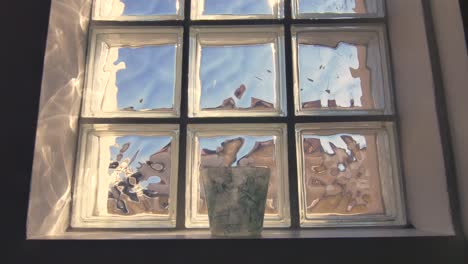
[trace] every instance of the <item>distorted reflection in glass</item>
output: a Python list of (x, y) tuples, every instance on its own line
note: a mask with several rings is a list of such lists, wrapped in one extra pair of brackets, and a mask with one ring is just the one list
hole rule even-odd
[(295, 0), (298, 1), (299, 13), (334, 13), (338, 14), (343, 13), (353, 13), (360, 14), (368, 12), (367, 3), (369, 1), (363, 0)]
[(198, 0), (200, 1), (199, 5), (202, 4), (202, 15), (248, 15), (250, 14), (255, 15), (261, 14), (268, 15), (273, 15), (278, 7), (277, 0), (235, 0), (237, 1), (229, 0)]
[(342, 134), (328, 135), (303, 135), (303, 181), (305, 192), (306, 215), (312, 216), (317, 215), (349, 215), (372, 214), (382, 214), (385, 210), (382, 199), (380, 180), (376, 135)]
[(202, 46), (201, 55), (200, 75), (201, 81), (201, 91), (200, 106), (202, 109), (233, 110), (233, 109), (273, 111), (276, 107), (276, 82), (275, 51), (274, 44), (263, 44), (259, 45), (217, 46)]
[(300, 101), (302, 109), (370, 109), (374, 108), (370, 84), (370, 69), (366, 66), (367, 60), (367, 48), (363, 45), (356, 45), (340, 42), (335, 46), (300, 44), (298, 48)]
[[(113, 137), (107, 136), (101, 138), (101, 145), (103, 149), (107, 148), (107, 152), (103, 150), (100, 158), (105, 164), (109, 164), (108, 171), (109, 188), (108, 193), (107, 210), (109, 214), (121, 215), (156, 214), (168, 215), (171, 171), (171, 137), (141, 136), (127, 136)], [(103, 174), (99, 177), (105, 177)]]
[[(199, 140), (200, 147), (199, 151), (200, 159), (199, 169), (210, 167), (268, 167), (271, 173), (267, 197), (267, 202), (265, 212), (267, 214), (279, 214), (278, 197), (278, 185), (280, 181), (277, 169), (277, 159), (275, 154), (276, 140), (276, 136), (215, 136), (213, 137), (200, 137)], [(199, 193), (198, 214), (207, 214), (207, 210), (204, 193), (200, 182), (199, 184)]]
[(173, 108), (174, 100), (176, 61), (176, 45), (163, 45), (159, 46), (129, 47), (114, 47), (109, 49), (109, 53), (107, 57), (101, 55), (101, 59), (106, 59), (107, 62), (103, 68), (103, 72), (98, 78), (99, 84), (97, 88), (103, 89), (104, 93), (102, 105), (102, 111), (106, 112), (110, 112), (119, 110), (124, 111), (167, 111)]
[(168, 15), (175, 15), (179, 13), (180, 5), (179, 0), (99, 0), (100, 16), (103, 17), (135, 16), (145, 16)]

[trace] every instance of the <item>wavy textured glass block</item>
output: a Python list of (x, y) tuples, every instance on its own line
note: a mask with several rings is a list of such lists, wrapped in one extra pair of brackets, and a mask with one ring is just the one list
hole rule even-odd
[(303, 19), (304, 18), (345, 18), (368, 17), (384, 17), (384, 0), (292, 0), (293, 18)]
[(258, 116), (282, 116), (286, 114), (285, 97), (284, 59), (283, 49), (284, 45), (283, 28), (279, 27), (202, 27), (192, 28), (191, 37), (189, 96), (189, 117)]
[(283, 0), (209, 0), (192, 0), (191, 4), (192, 6), (191, 17), (193, 20), (208, 19), (278, 19), (284, 17), (283, 10)]
[(334, 124), (305, 124), (296, 126), (297, 135), (299, 187), (301, 226), (357, 226), (404, 225), (404, 217), (399, 170), (395, 150), (394, 129), (392, 123), (336, 123)]
[(135, 28), (100, 27), (91, 29), (90, 52), (88, 58), (87, 78), (84, 98), (83, 117), (179, 117), (180, 99), (180, 88), (181, 84), (180, 75), (181, 65), (182, 29), (169, 27), (165, 28), (147, 28), (139, 27)]
[(78, 153), (79, 159), (77, 164), (72, 219), (72, 226), (77, 228), (82, 227), (107, 228), (166, 228), (175, 226), (176, 201), (178, 160), (178, 125), (83, 125), (81, 129), (80, 144)]
[(208, 220), (206, 200), (200, 176), (201, 170), (206, 168), (221, 167), (268, 167), (271, 172), (265, 212), (264, 223), (266, 227), (286, 227), (290, 225), (289, 206), (289, 195), (287, 169), (286, 126), (281, 124), (248, 125), (244, 124), (226, 125), (189, 125), (187, 152), (189, 156), (187, 168), (186, 207), (186, 227), (208, 227)]
[(123, 21), (141, 21), (164, 20), (183, 20), (184, 16), (184, 0), (94, 0), (92, 19), (94, 20)]
[(370, 26), (329, 27), (293, 27), (294, 73), (295, 83), (295, 105), (296, 115), (348, 115), (389, 114), (393, 113), (392, 98), (387, 53), (383, 26), (372, 25)]

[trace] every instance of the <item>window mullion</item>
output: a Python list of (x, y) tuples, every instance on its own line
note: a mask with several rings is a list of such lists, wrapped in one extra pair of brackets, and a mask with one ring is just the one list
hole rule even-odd
[(181, 92), (180, 125), (179, 161), (184, 161), (179, 163), (179, 171), (177, 199), (177, 210), (176, 229), (185, 229), (185, 211), (186, 203), (185, 205), (186, 173), (186, 160), (188, 159), (186, 151), (187, 147), (187, 126), (189, 121), (188, 116), (188, 87), (189, 79), (188, 81), (190, 42), (190, 27), (191, 5), (191, 0), (185, 0), (184, 15), (185, 16), (183, 26), (184, 27), (183, 38), (182, 80)]
[(285, 16), (284, 22), (285, 36), (284, 40), (285, 42), (285, 57), (287, 104), (287, 108), (288, 114), (287, 118), (288, 148), (288, 162), (289, 190), (290, 198), (289, 196), (291, 217), (291, 228), (296, 229), (300, 229), (299, 216), (298, 185), (296, 148), (295, 132), (294, 105), (294, 90), (293, 69), (292, 65), (293, 61), (292, 56), (292, 45), (291, 38), (292, 40), (291, 27), (292, 22), (291, 11), (291, 0), (285, 0), (284, 10)]

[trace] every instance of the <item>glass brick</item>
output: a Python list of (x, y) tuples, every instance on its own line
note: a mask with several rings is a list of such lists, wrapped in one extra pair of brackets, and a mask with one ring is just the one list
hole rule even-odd
[(283, 17), (283, 0), (235, 0), (237, 1), (229, 0), (192, 0), (192, 13), (191, 11), (192, 20), (197, 20), (204, 19), (208, 20), (215, 19), (278, 19)]
[(286, 115), (284, 64), (284, 56), (283, 52), (284, 42), (283, 27), (200, 27), (192, 28), (191, 37), (189, 96), (189, 117), (262, 116), (282, 116)]
[(178, 125), (120, 125), (82, 125), (81, 132), (73, 200), (72, 227), (81, 228), (165, 228), (175, 227), (177, 196), (178, 146)]
[(141, 28), (96, 27), (92, 29), (90, 46), (90, 54), (88, 60), (87, 78), (84, 98), (83, 117), (179, 117), (180, 101), (182, 42), (182, 28)]
[(224, 124), (222, 125), (189, 125), (187, 153), (188, 155), (186, 195), (186, 227), (191, 228), (208, 227), (208, 216), (203, 186), (200, 180), (200, 171), (205, 168), (216, 167), (268, 167), (271, 171), (270, 180), (266, 204), (264, 223), (264, 227), (288, 227), (290, 223), (287, 154), (286, 137), (286, 126), (281, 124), (263, 124), (259, 125), (233, 124)]
[(305, 227), (320, 226), (362, 226), (401, 225), (405, 224), (400, 179), (400, 172), (396, 154), (393, 123), (348, 123), (304, 124), (296, 125), (298, 158), (299, 192), (301, 226)]
[(389, 114), (393, 113), (392, 95), (386, 45), (383, 27), (378, 25), (369, 25), (371, 26), (293, 27), (293, 61), (295, 85), (295, 107), (296, 115), (356, 115)]
[(346, 18), (369, 17), (383, 17), (385, 12), (384, 9), (384, 0), (292, 0), (293, 18), (301, 19), (316, 18)]
[(93, 8), (93, 20), (120, 21), (143, 21), (166, 20), (184, 20), (184, 0), (95, 0)]

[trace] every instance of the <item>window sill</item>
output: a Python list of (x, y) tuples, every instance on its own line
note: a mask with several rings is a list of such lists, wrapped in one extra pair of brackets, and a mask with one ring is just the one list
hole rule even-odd
[[(359, 238), (406, 237), (420, 237), (445, 236), (441, 234), (421, 231), (413, 228), (344, 228), (342, 229), (319, 229), (309, 230), (305, 229), (301, 230), (271, 230), (266, 229), (262, 232), (262, 236), (254, 239), (300, 239), (323, 238)], [(192, 239), (196, 240), (215, 239), (226, 239), (222, 238), (212, 237), (209, 230), (184, 230), (162, 231), (143, 231), (70, 231), (63, 234), (59, 234), (52, 236), (38, 236), (28, 237), (32, 240), (40, 240), (47, 239), (58, 240), (95, 239), (99, 240), (130, 239), (160, 239), (169, 240)], [(251, 239), (249, 238), (237, 238), (240, 239)]]

